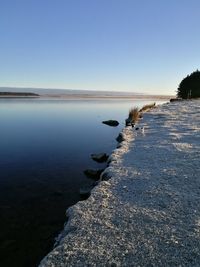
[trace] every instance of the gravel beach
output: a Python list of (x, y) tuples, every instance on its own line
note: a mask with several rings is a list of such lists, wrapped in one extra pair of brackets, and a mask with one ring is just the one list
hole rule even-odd
[(144, 127), (144, 132), (128, 126), (122, 131), (125, 138), (120, 147), (114, 151), (110, 158), (111, 163), (105, 171), (112, 179), (100, 182), (98, 186), (94, 188), (90, 197), (86, 201), (82, 201), (67, 210), (68, 221), (62, 233), (59, 237), (58, 245), (42, 261), (38, 267), (90, 266), (200, 266), (200, 129), (200, 100), (184, 101), (164, 104), (145, 114), (136, 127)]

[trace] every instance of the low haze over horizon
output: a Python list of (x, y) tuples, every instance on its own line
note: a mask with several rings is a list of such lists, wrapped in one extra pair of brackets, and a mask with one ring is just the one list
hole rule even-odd
[(0, 56), (1, 60), (0, 71), (0, 87), (22, 87), (72, 89), (132, 92), (154, 94), (174, 94), (181, 80), (187, 75), (199, 68), (200, 51), (199, 47), (200, 39), (198, 28), (200, 21), (200, 2), (196, 0), (188, 1), (184, 0), (166, 1), (154, 0), (150, 1), (144, 0), (139, 1), (133, 0), (77, 0), (73, 1), (65, 0), (46, 0), (42, 1), (36, 0), (21, 0), (17, 1), (7, 0), (1, 0), (0, 7), (1, 42)]

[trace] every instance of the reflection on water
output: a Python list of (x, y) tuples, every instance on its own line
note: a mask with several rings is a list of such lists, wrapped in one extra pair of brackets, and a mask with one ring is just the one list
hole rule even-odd
[[(15, 266), (26, 267), (36, 266), (40, 260), (52, 247), (55, 237), (62, 228), (65, 221), (65, 209), (79, 201), (79, 188), (87, 182), (87, 178), (83, 174), (83, 170), (90, 167), (95, 168), (102, 166), (90, 159), (90, 153), (106, 152), (109, 154), (116, 146), (115, 138), (123, 127), (129, 109), (133, 106), (141, 106), (151, 101), (105, 100), (88, 101), (38, 100), (10, 100), (0, 99), (0, 124), (1, 128), (0, 137), (0, 166), (1, 170), (0, 181), (0, 210), (1, 214), (0, 227), (0, 266)], [(117, 119), (121, 125), (115, 128), (104, 125), (102, 121), (109, 119)]]

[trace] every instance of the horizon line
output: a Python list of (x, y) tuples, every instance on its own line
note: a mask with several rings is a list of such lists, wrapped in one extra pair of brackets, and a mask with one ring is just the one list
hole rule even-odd
[(142, 93), (138, 92), (125, 91), (121, 91), (117, 90), (116, 91), (106, 90), (87, 89), (78, 89), (60, 88), (53, 88), (37, 87), (33, 87), (17, 86), (0, 86), (0, 89), (4, 88), (11, 89), (30, 89), (47, 90), (60, 90), (77, 91), (83, 91), (100, 92), (117, 93), (125, 93), (141, 95), (160, 95), (173, 96), (173, 94), (160, 94), (143, 92)]

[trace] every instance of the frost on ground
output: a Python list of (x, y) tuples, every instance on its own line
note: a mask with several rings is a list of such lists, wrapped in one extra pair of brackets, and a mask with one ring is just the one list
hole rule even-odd
[(59, 244), (41, 263), (39, 267), (89, 266), (200, 266), (200, 128), (200, 100), (175, 102), (163, 105), (144, 115), (144, 119), (140, 121), (139, 126), (145, 126), (144, 134), (129, 127), (124, 129), (123, 133), (126, 139), (120, 148), (113, 152), (110, 165), (106, 172), (113, 177), (108, 181), (103, 181), (94, 189), (90, 198), (71, 207), (67, 212), (69, 219), (60, 238)]

